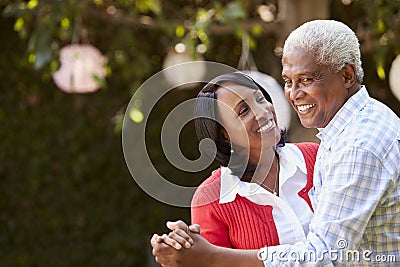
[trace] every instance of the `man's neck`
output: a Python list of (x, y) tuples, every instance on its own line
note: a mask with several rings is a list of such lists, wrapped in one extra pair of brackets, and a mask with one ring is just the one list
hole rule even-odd
[(351, 87), (350, 87), (348, 91), (349, 93), (348, 92), (348, 96), (347, 101), (350, 98), (360, 90), (362, 86), (361, 84), (356, 83)]

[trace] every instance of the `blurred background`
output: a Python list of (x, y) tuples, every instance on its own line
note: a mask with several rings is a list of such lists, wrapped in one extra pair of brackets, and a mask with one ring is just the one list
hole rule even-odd
[[(144, 81), (167, 66), (190, 60), (203, 60), (219, 62), (236, 68), (256, 70), (274, 78), (282, 85), (280, 59), (283, 42), (290, 31), (305, 21), (318, 18), (329, 18), (344, 21), (355, 31), (360, 40), (367, 87), (371, 96), (383, 102), (400, 115), (400, 80), (400, 62), (395, 60), (400, 51), (400, 1), (396, 0), (245, 0), (241, 1), (169, 0), (0, 0), (0, 266), (153, 266), (149, 241), (152, 234), (166, 231), (165, 221), (180, 219), (190, 222), (189, 208), (174, 207), (158, 202), (141, 190), (132, 178), (125, 163), (121, 142), (122, 121), (130, 99)], [(214, 166), (198, 173), (184, 173), (173, 167), (165, 158), (160, 148), (160, 125), (170, 110), (179, 103), (196, 95), (200, 85), (169, 92), (157, 105), (157, 113), (152, 115), (146, 141), (152, 161), (159, 172), (178, 184), (196, 186), (209, 175)], [(199, 157), (193, 126), (189, 123), (182, 131), (180, 138), (183, 152), (189, 159)], [(296, 115), (292, 114), (288, 128), (291, 141), (319, 141), (314, 137), (315, 131), (301, 128)], [(128, 111), (130, 118), (139, 125), (143, 119), (139, 101), (133, 110)]]

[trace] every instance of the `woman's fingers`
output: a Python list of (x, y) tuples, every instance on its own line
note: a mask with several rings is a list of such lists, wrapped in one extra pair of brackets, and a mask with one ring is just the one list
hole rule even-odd
[(168, 235), (164, 234), (162, 236), (154, 235), (152, 239), (152, 245), (153, 242), (160, 243), (164, 243), (178, 250), (179, 250), (183, 247), (188, 249), (192, 246), (194, 242), (189, 233), (195, 233), (200, 234), (200, 225), (196, 224), (189, 226), (184, 222), (180, 220), (174, 222), (168, 221), (167, 226), (171, 231)]
[(171, 263), (173, 263), (174, 257), (174, 253), (175, 249), (163, 241), (165, 239), (166, 235), (160, 236), (156, 234), (155, 233), (152, 237), (150, 242), (153, 249), (152, 248), (152, 253), (155, 258), (155, 261), (161, 265), (162, 266), (171, 266)]
[(180, 241), (177, 241), (175, 236), (173, 237), (168, 236), (170, 235), (163, 234), (161, 237), (164, 243), (172, 247), (177, 250), (183, 249), (181, 243), (185, 243), (185, 241), (182, 242), (181, 239), (177, 239)]
[(190, 248), (193, 243), (193, 241), (192, 239), (187, 233), (180, 229), (176, 229), (168, 234), (168, 238), (172, 239), (174, 240), (187, 249)]
[(168, 220), (166, 224), (169, 229), (173, 231), (177, 229), (181, 229), (186, 232), (188, 233), (189, 231), (188, 232), (189, 227), (186, 223), (181, 220), (180, 220), (173, 222), (169, 221)]
[(161, 247), (157, 244), (163, 243), (177, 250), (179, 250), (183, 247), (189, 249), (193, 243), (193, 240), (187, 233), (180, 229), (176, 229), (168, 234), (164, 234), (160, 236), (161, 235), (154, 234), (151, 239), (151, 244), (153, 248), (157, 247)]
[[(179, 221), (172, 222), (168, 221), (167, 223), (167, 227), (171, 230), (177, 235), (184, 239), (191, 244), (193, 244), (193, 239), (190, 237), (189, 232), (189, 226), (185, 223), (183, 221), (179, 220)], [(184, 245), (183, 243), (180, 244)]]
[(189, 230), (194, 233), (200, 234), (200, 225), (198, 224), (194, 224), (189, 226)]

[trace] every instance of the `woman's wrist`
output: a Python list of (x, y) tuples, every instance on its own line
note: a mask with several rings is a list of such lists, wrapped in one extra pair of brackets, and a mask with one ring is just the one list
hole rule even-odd
[(258, 259), (257, 255), (258, 251), (256, 250), (242, 250), (213, 246), (211, 254), (210, 263), (209, 267), (229, 267), (233, 266), (240, 267), (265, 267), (262, 261)]

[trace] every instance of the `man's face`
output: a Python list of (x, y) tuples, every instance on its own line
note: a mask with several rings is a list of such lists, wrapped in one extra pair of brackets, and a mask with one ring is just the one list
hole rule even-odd
[(313, 54), (301, 48), (294, 48), (286, 53), (283, 58), (282, 65), (283, 65), (282, 76), (285, 82), (285, 95), (297, 113), (303, 126), (307, 128), (322, 128), (326, 126), (334, 116), (339, 109), (343, 106), (348, 97), (348, 91), (345, 85), (345, 79), (341, 72), (334, 74), (326, 66), (317, 65), (314, 61)]

